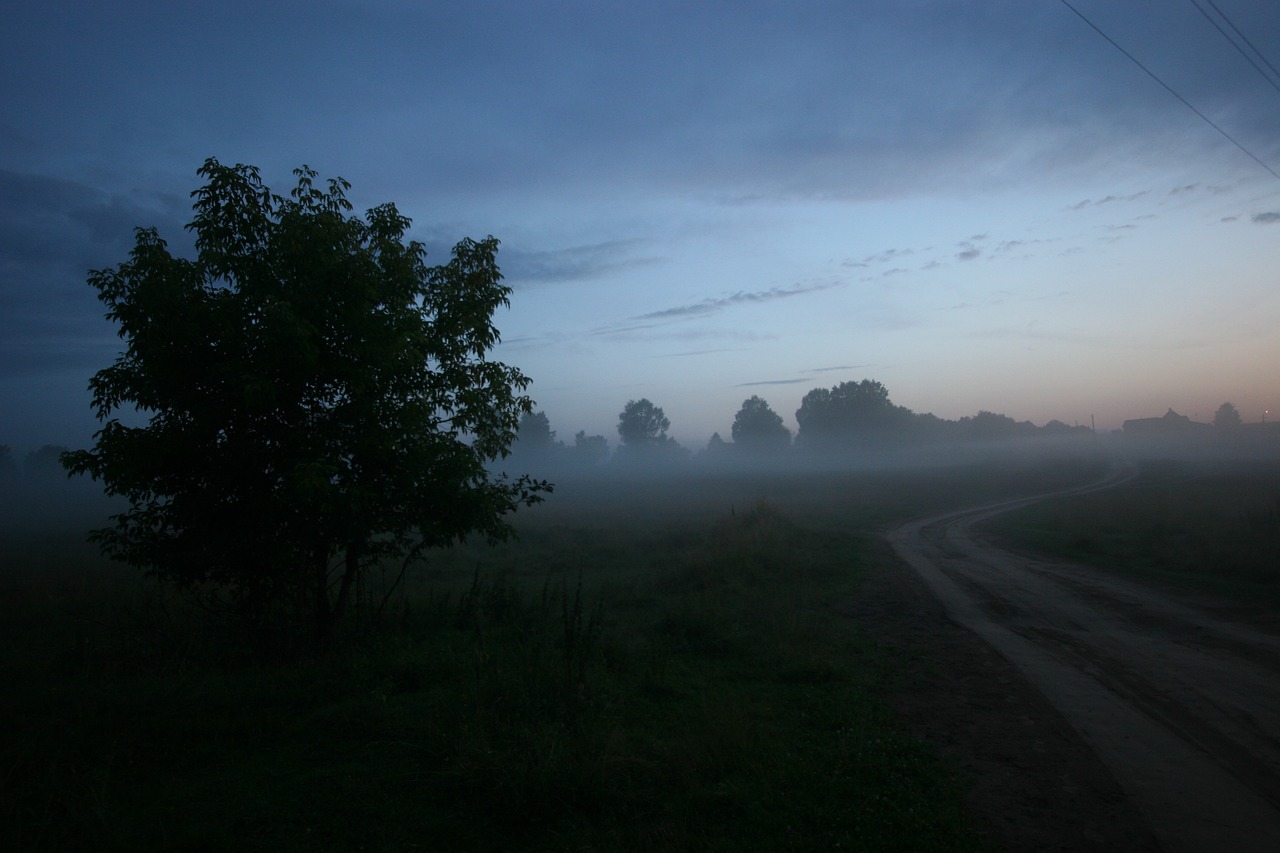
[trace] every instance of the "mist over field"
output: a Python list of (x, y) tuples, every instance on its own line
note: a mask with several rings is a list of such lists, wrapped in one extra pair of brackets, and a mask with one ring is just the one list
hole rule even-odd
[(59, 2), (5, 4), (0, 21), (0, 684), (0, 850), (788, 850), (1280, 849), (1280, 112), (1280, 3), (1270, 0), (973, 2), (531, 3), (524, 1)]

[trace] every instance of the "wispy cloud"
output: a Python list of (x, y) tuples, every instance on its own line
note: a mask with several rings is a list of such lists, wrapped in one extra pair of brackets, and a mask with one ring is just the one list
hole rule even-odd
[(900, 258), (914, 254), (914, 250), (910, 248), (903, 249), (892, 248), (865, 256), (860, 259), (848, 259), (843, 262), (843, 266), (851, 268), (864, 268), (876, 264), (882, 264)]
[(782, 385), (797, 384), (809, 381), (801, 378), (790, 378), (792, 379), (770, 380), (762, 380), (740, 383), (737, 384), (733, 387), (745, 387), (775, 385)]
[(803, 373), (824, 373), (829, 372), (871, 368), (877, 366), (872, 364), (862, 364), (858, 365), (841, 365), (807, 369), (800, 371)]
[(987, 240), (989, 235), (985, 234), (977, 234), (957, 244), (961, 251), (954, 256), (961, 261), (967, 261), (974, 260), (982, 254), (982, 250), (976, 244)]
[[(1148, 194), (1147, 190), (1128, 195), (1120, 196), (1110, 195), (1097, 199), (1086, 199), (1069, 206), (1067, 210), (1082, 210), (1091, 207), (1101, 206), (1119, 202), (1127, 202), (1136, 200)], [(1171, 193), (1191, 190), (1195, 185), (1190, 185), (1170, 191)]]
[(648, 265), (658, 262), (660, 258), (636, 255), (637, 250), (643, 248), (645, 241), (634, 239), (608, 241), (554, 250), (524, 250), (504, 247), (502, 254), (503, 267), (508, 278), (514, 281), (545, 282), (581, 280), (600, 276), (621, 269)]
[(657, 354), (651, 357), (656, 358), (680, 358), (723, 353), (730, 352), (740, 352), (745, 351), (749, 348), (741, 347), (732, 347), (728, 348), (720, 348)]
[(741, 291), (724, 297), (710, 298), (697, 302), (648, 313), (632, 318), (638, 320), (668, 320), (712, 314), (738, 305), (764, 303), (832, 289), (843, 285), (844, 281), (831, 281), (822, 283), (807, 285), (796, 285), (789, 288), (778, 287), (757, 291)]
[(1255, 214), (1250, 220), (1256, 224), (1270, 224), (1280, 222), (1280, 212), (1271, 211)]

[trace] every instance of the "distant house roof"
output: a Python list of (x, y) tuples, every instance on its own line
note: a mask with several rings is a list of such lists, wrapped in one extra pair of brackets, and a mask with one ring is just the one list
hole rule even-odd
[(1182, 432), (1207, 428), (1208, 425), (1195, 422), (1185, 415), (1180, 415), (1170, 408), (1164, 416), (1156, 418), (1133, 419), (1124, 421), (1122, 428), (1125, 434), (1164, 434)]

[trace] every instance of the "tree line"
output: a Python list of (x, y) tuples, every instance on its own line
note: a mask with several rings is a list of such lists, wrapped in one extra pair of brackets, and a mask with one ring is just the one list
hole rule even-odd
[(30, 480), (46, 480), (52, 478), (64, 479), (66, 472), (60, 462), (61, 455), (69, 450), (64, 446), (46, 443), (39, 448), (26, 453), (20, 465), (11, 447), (5, 444), (0, 444), (0, 482), (13, 482), (23, 478)]
[(838, 456), (932, 444), (1089, 434), (1091, 428), (1053, 420), (1042, 426), (985, 410), (953, 421), (928, 413), (920, 414), (892, 402), (886, 387), (878, 381), (865, 379), (812, 390), (805, 395), (795, 416), (798, 429), (794, 434), (767, 401), (756, 394), (744, 400), (733, 419), (728, 442), (716, 431), (703, 449), (695, 452), (678, 444), (668, 433), (670, 422), (663, 409), (647, 399), (629, 400), (619, 414), (617, 428), (618, 445), (612, 451), (605, 436), (577, 432), (571, 444), (558, 440), (545, 411), (535, 411), (522, 415), (512, 452), (519, 458), (555, 459), (590, 468), (609, 462), (663, 462), (699, 457), (709, 459), (775, 459), (791, 454)]

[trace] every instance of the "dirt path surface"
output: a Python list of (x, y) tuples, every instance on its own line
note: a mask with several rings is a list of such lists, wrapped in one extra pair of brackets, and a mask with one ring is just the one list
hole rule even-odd
[[(976, 524), (1037, 498), (998, 504), (911, 522), (888, 534), (888, 544), (916, 575), (889, 568), (868, 581), (868, 595), (855, 614), (885, 641), (921, 657), (924, 684), (902, 689), (894, 704), (930, 738), (958, 757), (974, 776), (976, 808), (989, 816), (993, 841), (1009, 849), (1280, 850), (1280, 637), (1182, 602), (1162, 592), (1057, 561), (1011, 553), (984, 538)], [(1130, 475), (1122, 472), (1080, 491), (1116, 485)], [(902, 618), (914, 606), (916, 625)], [(904, 612), (893, 618), (894, 600)]]

